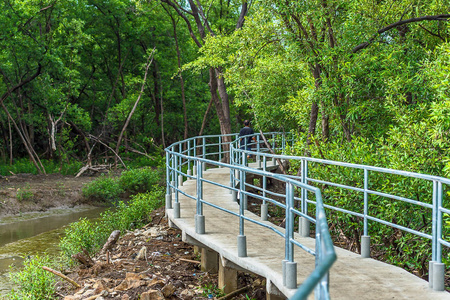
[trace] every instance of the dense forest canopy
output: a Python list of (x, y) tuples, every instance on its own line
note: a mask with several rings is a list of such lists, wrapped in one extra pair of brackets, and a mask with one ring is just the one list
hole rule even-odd
[(333, 0), (295, 1), (265, 0), (256, 1), (98, 0), (4, 0), (0, 4), (0, 164), (13, 164), (15, 160), (27, 157), (39, 172), (46, 173), (42, 160), (95, 162), (115, 159), (115, 155), (150, 155), (177, 140), (195, 135), (236, 132), (244, 119), (253, 119), (253, 126), (264, 131), (274, 130), (295, 131), (299, 136), (298, 153), (345, 161), (369, 164), (448, 176), (450, 169), (448, 156), (450, 125), (450, 0), (413, 1)]

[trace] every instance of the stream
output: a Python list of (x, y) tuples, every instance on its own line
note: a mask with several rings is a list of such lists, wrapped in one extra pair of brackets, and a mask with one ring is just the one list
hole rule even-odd
[(82, 208), (60, 209), (55, 209), (45, 212), (26, 213), (19, 216), (15, 216), (5, 217), (0, 219), (0, 297), (10, 291), (13, 286), (9, 279), (8, 274), (11, 265), (21, 268), (25, 256), (47, 253), (50, 254), (57, 254), (59, 250), (58, 244), (60, 239), (63, 235), (65, 226), (82, 218), (97, 218), (106, 208), (80, 207)]

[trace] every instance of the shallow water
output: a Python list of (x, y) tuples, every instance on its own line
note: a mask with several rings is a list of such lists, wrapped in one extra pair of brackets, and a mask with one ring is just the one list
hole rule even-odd
[(47, 253), (52, 254), (56, 254), (60, 251), (58, 246), (60, 238), (63, 236), (65, 226), (80, 219), (85, 217), (89, 219), (96, 218), (106, 208), (85, 208), (59, 209), (55, 209), (47, 212), (29, 213), (18, 216), (2, 218), (0, 221), (0, 295), (4, 295), (13, 287), (9, 280), (8, 275), (11, 264), (15, 269), (20, 268), (25, 257), (32, 255)]

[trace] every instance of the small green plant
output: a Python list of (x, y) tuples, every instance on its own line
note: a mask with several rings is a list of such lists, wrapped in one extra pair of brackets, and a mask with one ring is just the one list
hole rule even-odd
[(251, 297), (247, 294), (245, 294), (245, 299), (248, 300), (256, 300), (256, 299)]
[(214, 284), (210, 283), (208, 283), (198, 288), (200, 289), (202, 293), (201, 295), (204, 297), (210, 298), (211, 296), (217, 298), (221, 298), (219, 297), (225, 296), (223, 289), (221, 289)]
[(63, 182), (57, 182), (56, 184), (57, 194), (61, 196), (65, 196), (66, 194), (65, 188), (66, 190), (66, 188)]
[(16, 195), (16, 199), (21, 202), (24, 201), (28, 201), (33, 199), (34, 195), (32, 191), (30, 189), (30, 185), (28, 184), (27, 183), (24, 187), (20, 188), (17, 189)]
[(8, 299), (13, 300), (37, 300), (54, 299), (55, 291), (56, 293), (55, 285), (57, 281), (54, 275), (42, 268), (44, 266), (55, 268), (53, 261), (49, 256), (46, 255), (41, 257), (37, 256), (32, 259), (28, 259), (24, 261), (24, 267), (22, 271), (16, 272), (11, 271), (9, 275), (11, 280), (16, 286), (7, 296)]
[(120, 186), (118, 179), (114, 177), (102, 175), (95, 180), (87, 184), (83, 187), (82, 192), (83, 196), (89, 199), (93, 200), (110, 202), (114, 202), (118, 200), (121, 193), (123, 193), (123, 189)]

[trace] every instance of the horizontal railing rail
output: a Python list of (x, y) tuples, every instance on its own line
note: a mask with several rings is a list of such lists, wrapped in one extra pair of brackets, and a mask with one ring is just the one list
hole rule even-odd
[[(265, 162), (270, 159), (277, 159), (292, 162), (300, 162), (300, 176), (288, 175), (293, 179), (297, 179), (306, 184), (339, 188), (363, 194), (362, 212), (354, 211), (340, 207), (324, 204), (326, 209), (352, 215), (363, 219), (363, 234), (361, 238), (361, 257), (370, 257), (370, 250), (369, 221), (381, 224), (427, 239), (431, 240), (431, 260), (429, 264), (429, 286), (438, 291), (444, 291), (445, 266), (442, 262), (442, 246), (450, 247), (450, 241), (445, 239), (443, 234), (444, 216), (450, 214), (450, 210), (444, 206), (444, 199), (443, 186), (450, 186), (450, 179), (442, 177), (418, 173), (359, 164), (355, 164), (308, 157), (286, 155), (286, 150), (281, 153), (271, 153), (252, 151), (248, 151), (240, 145), (237, 139), (231, 147), (231, 157), (237, 157), (234, 162), (240, 164), (245, 164), (242, 153), (248, 155), (253, 152), (259, 161)], [(429, 210), (431, 217), (431, 232), (424, 232), (386, 220), (370, 214), (369, 209), (371, 204), (369, 200), (372, 195), (406, 203)], [(385, 176), (393, 175), (405, 178), (420, 180), (424, 185), (428, 182), (431, 187), (428, 196), (420, 195), (429, 202), (422, 201), (369, 188), (370, 177), (375, 174)], [(318, 179), (308, 173), (311, 164), (321, 165), (321, 168), (337, 167), (362, 171), (363, 173), (359, 182), (360, 187)], [(308, 214), (308, 205), (316, 205), (313, 200), (308, 199), (308, 194), (302, 190), (301, 197), (294, 198), (301, 202), (301, 209), (303, 216)], [(311, 219), (301, 219), (302, 236), (309, 236), (309, 223), (314, 221)], [(259, 142), (259, 134), (255, 134)]]
[[(450, 180), (442, 177), (385, 168), (305, 157), (288, 155), (289, 147), (293, 146), (294, 138), (291, 134), (272, 132), (262, 134), (254, 134), (255, 140), (241, 139), (236, 133), (225, 136), (204, 136), (191, 138), (174, 144), (166, 149), (167, 171), (167, 186), (166, 203), (172, 202), (171, 196), (174, 191), (176, 207), (178, 200), (178, 194), (183, 192), (178, 188), (185, 178), (197, 180), (197, 189), (200, 195), (185, 195), (197, 202), (198, 210), (201, 214), (203, 204), (215, 206), (202, 198), (202, 182), (215, 183), (205, 180), (200, 172), (206, 171), (206, 167), (230, 167), (230, 186), (220, 185), (232, 194), (232, 199), (239, 202), (243, 213), (234, 214), (243, 225), (243, 221), (257, 222), (245, 216), (247, 208), (247, 198), (261, 202), (261, 220), (258, 224), (267, 228), (268, 212), (268, 204), (274, 205), (285, 211), (286, 225), (284, 236), (286, 240), (286, 262), (290, 262), (292, 246), (298, 246), (321, 261), (311, 275), (299, 288), (294, 299), (303, 299), (305, 291), (311, 292), (310, 285), (316, 286), (315, 299), (325, 299), (329, 297), (327, 272), (333, 260), (327, 238), (322, 239), (329, 235), (327, 223), (323, 209), (351, 215), (362, 219), (361, 257), (370, 257), (370, 241), (369, 230), (372, 223), (382, 224), (427, 239), (431, 240), (432, 256), (429, 265), (429, 285), (435, 290), (444, 290), (444, 282), (445, 266), (442, 262), (442, 246), (450, 247), (450, 242), (443, 237), (444, 214), (450, 214), (450, 210), (444, 206), (443, 186), (450, 185)], [(419, 230), (398, 224), (391, 220), (385, 220), (379, 215), (371, 215), (370, 206), (377, 204), (370, 201), (372, 197), (382, 197), (405, 203), (429, 210), (431, 215), (431, 229), (428, 233), (425, 229)], [(397, 176), (415, 179), (430, 183), (430, 195), (425, 202), (400, 195), (393, 194), (369, 185), (369, 179), (377, 176)], [(362, 199), (359, 211), (324, 203), (318, 186), (332, 187), (362, 194)], [(317, 167), (326, 168), (343, 168), (347, 170), (357, 170), (362, 173), (356, 183), (331, 182), (308, 171)], [(310, 222), (316, 225), (316, 242), (322, 250), (313, 250), (303, 246), (290, 235), (294, 228), (295, 215), (300, 217), (298, 224), (300, 235), (305, 237), (310, 235)], [(300, 164), (298, 175), (273, 174), (268, 171), (283, 161)], [(282, 193), (267, 189), (267, 180), (275, 180), (286, 183), (286, 190)], [(249, 155), (255, 157), (257, 169), (247, 167)], [(246, 177), (260, 177), (259, 184), (247, 182)], [(313, 217), (309, 215), (311, 205), (315, 208), (317, 214)], [(238, 243), (244, 243), (245, 238), (238, 238)], [(318, 255), (326, 248), (324, 256)], [(249, 145), (253, 149), (247, 151)]]
[[(305, 282), (299, 287), (294, 299), (303, 299), (315, 289), (316, 299), (329, 299), (328, 282), (328, 272), (336, 257), (329, 231), (320, 190), (317, 188), (280, 174), (272, 173), (266, 170), (260, 170), (241, 165), (219, 162), (223, 159), (230, 161), (230, 148), (238, 135), (230, 135), (231, 139), (225, 143), (222, 136), (195, 137), (174, 144), (166, 149), (167, 178), (166, 209), (174, 209), (174, 218), (179, 218), (180, 214), (179, 193), (197, 202), (195, 215), (196, 233), (201, 234), (205, 233), (205, 216), (203, 212), (203, 204), (228, 213), (238, 218), (239, 222), (239, 233), (237, 240), (239, 257), (247, 257), (247, 248), (244, 221), (255, 223), (267, 229), (271, 230), (285, 239), (285, 259), (281, 261), (283, 272), (283, 284), (289, 289), (297, 289), (297, 265), (294, 259), (294, 245), (299, 247), (315, 257), (316, 267)], [(303, 215), (295, 206), (294, 188), (307, 191), (315, 195), (315, 202), (317, 206), (315, 218), (307, 217), (316, 223), (316, 249), (310, 249), (295, 239), (294, 230), (294, 216)], [(285, 210), (285, 231), (281, 230), (276, 226), (263, 220), (260, 221), (246, 215), (248, 196), (256, 197), (265, 202), (269, 202)], [(239, 200), (239, 212), (237, 213), (219, 206), (203, 198), (203, 183), (212, 184), (232, 193), (234, 202)], [(245, 177), (253, 175), (283, 182), (286, 186), (284, 194), (271, 192), (264, 190), (263, 196), (259, 196), (246, 190)], [(207, 164), (212, 167), (225, 167), (230, 168), (230, 174), (239, 173), (240, 184), (236, 185), (230, 181), (230, 185), (224, 185), (207, 179), (202, 176)], [(271, 137), (272, 149), (279, 151), (284, 150), (287, 142), (284, 134), (270, 133)], [(180, 188), (185, 178), (197, 180), (197, 195), (189, 195)], [(270, 151), (258, 143), (254, 143), (260, 152)], [(275, 195), (279, 198), (283, 198), (283, 201), (278, 201), (266, 196)], [(208, 149), (219, 149), (219, 152), (209, 152)], [(212, 154), (218, 161), (208, 159)], [(175, 198), (172, 204), (172, 192)], [(224, 148), (228, 151), (220, 153)], [(219, 139), (216, 141), (210, 141), (215, 138)], [(202, 144), (197, 143), (201, 138)]]

